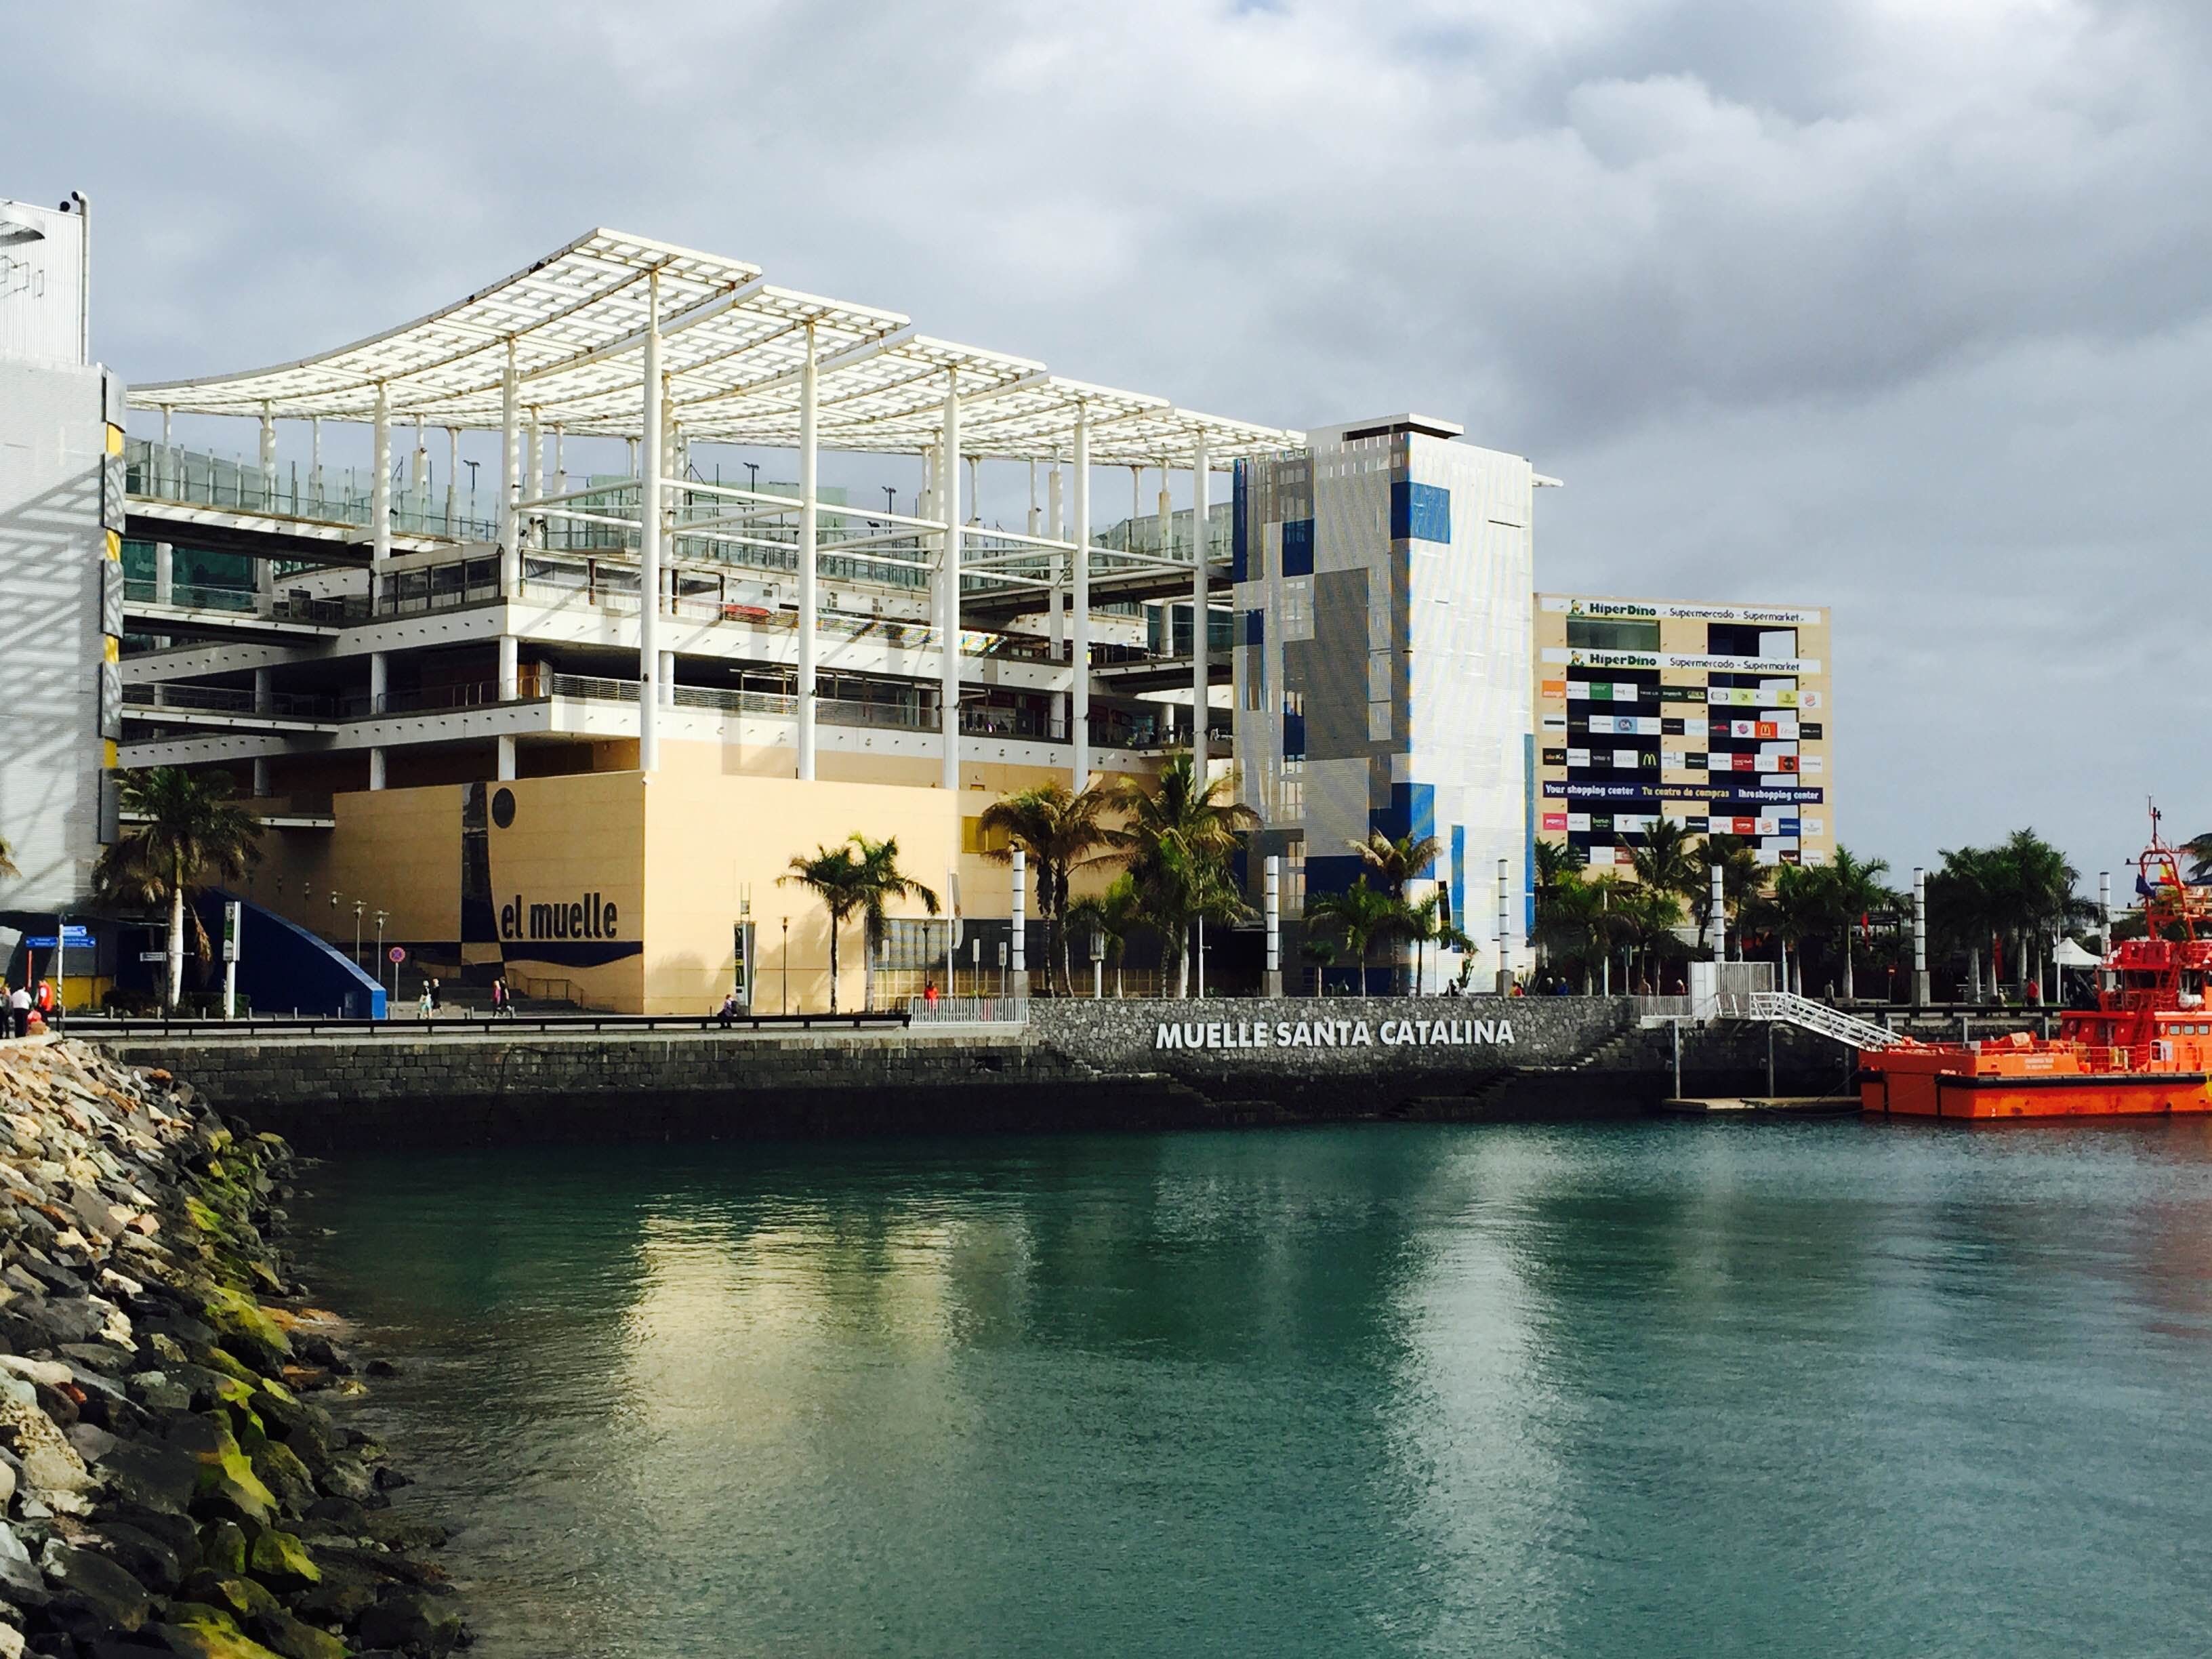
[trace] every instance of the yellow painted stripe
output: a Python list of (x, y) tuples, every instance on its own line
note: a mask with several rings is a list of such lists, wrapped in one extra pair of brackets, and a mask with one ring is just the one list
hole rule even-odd
[(122, 455), (125, 450), (125, 435), (123, 428), (109, 424), (106, 428), (106, 453), (110, 455)]
[(121, 532), (112, 530), (105, 531), (106, 541), (106, 557), (119, 562), (122, 541)]
[(112, 635), (103, 635), (105, 655), (106, 661), (112, 664), (119, 662), (119, 640)]
[(103, 757), (103, 767), (106, 769), (117, 769), (119, 759), (118, 744), (114, 740), (102, 739)]

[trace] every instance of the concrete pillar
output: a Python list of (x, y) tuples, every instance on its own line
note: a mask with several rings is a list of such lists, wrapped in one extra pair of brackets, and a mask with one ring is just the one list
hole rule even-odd
[(167, 605), (173, 603), (173, 579), (174, 565), (173, 544), (165, 541), (155, 544), (155, 599), (157, 604)]
[(517, 740), (513, 735), (501, 735), (496, 740), (496, 776), (499, 781), (513, 781), (517, 775)]
[(1711, 933), (1712, 960), (1717, 963), (1725, 963), (1727, 938), (1723, 867), (1716, 862), (1710, 869), (1710, 920)]
[[(1207, 557), (1206, 516), (1210, 500), (1210, 456), (1206, 439), (1202, 434), (1195, 441), (1193, 464), (1193, 513), (1194, 597), (1193, 646), (1194, 749), (1201, 766), (1199, 775), (1202, 777), (1210, 699), (1207, 628), (1210, 573)], [(1167, 498), (1164, 469), (1163, 481), (1164, 530), (1171, 526), (1171, 516), (1164, 513)]]
[(270, 793), (267, 757), (257, 756), (252, 759), (251, 793), (255, 799), (267, 799)]
[(264, 666), (253, 670), (253, 697), (256, 710), (264, 712), (269, 708), (272, 696), (272, 670)]
[(447, 432), (448, 441), (448, 478), (445, 493), (443, 521), (446, 532), (449, 537), (457, 536), (458, 505), (458, 480), (459, 469), (459, 428), (448, 427)]
[(657, 270), (648, 275), (648, 317), (643, 350), (640, 583), (640, 767), (647, 774), (658, 769), (657, 682), (659, 662), (657, 619), (659, 605), (661, 544), (661, 481), (665, 465), (660, 355), (659, 275)]
[(276, 474), (273, 414), (269, 402), (264, 399), (260, 411), (258, 456), (263, 510), (270, 510), (273, 505)]
[(938, 495), (945, 527), (940, 573), (945, 625), (942, 640), (941, 721), (943, 738), (942, 787), (951, 790), (959, 787), (960, 608), (961, 517), (959, 404), (956, 376), (950, 376), (944, 408)]
[(1510, 859), (1499, 858), (1498, 865), (1498, 909), (1496, 942), (1498, 956), (1497, 989), (1501, 997), (1510, 993), (1513, 979), (1510, 958), (1511, 929), (1510, 910)]
[(807, 781), (816, 777), (816, 695), (817, 678), (818, 565), (817, 403), (817, 365), (815, 324), (806, 324), (799, 386), (798, 572), (797, 712), (797, 776)]
[(502, 380), (500, 519), (499, 522), (500, 586), (502, 597), (512, 599), (519, 594), (521, 574), (520, 515), (519, 396), (514, 343), (511, 336), (507, 342)]
[(388, 389), (385, 383), (378, 382), (373, 416), (373, 475), (371, 497), (372, 556), (369, 589), (373, 611), (386, 580), (387, 563), (392, 554), (392, 503), (390, 413)]
[(310, 417), (311, 459), (309, 482), (309, 495), (316, 501), (320, 503), (324, 495), (324, 477), (322, 465), (319, 416)]
[[(387, 689), (387, 658), (386, 653), (375, 652), (369, 656), (369, 712), (373, 715), (382, 715)], [(372, 790), (382, 790), (386, 786), (385, 750), (380, 746), (370, 750), (368, 787)]]
[(1009, 991), (1014, 998), (1026, 998), (1030, 991), (1025, 949), (1026, 892), (1027, 876), (1025, 850), (1018, 847), (1012, 851), (1012, 886)]
[(1091, 771), (1090, 731), (1091, 605), (1089, 586), (1091, 532), (1090, 501), (1091, 446), (1087, 405), (1079, 401), (1074, 436), (1072, 540), (1074, 544), (1071, 599), (1074, 608), (1071, 720), (1073, 729), (1073, 787), (1079, 792), (1088, 785)]
[(501, 702), (514, 702), (520, 696), (519, 656), (519, 639), (512, 635), (502, 635), (498, 641), (498, 696)]
[(676, 653), (672, 651), (663, 651), (659, 653), (659, 666), (655, 686), (659, 692), (660, 707), (672, 708), (675, 704), (676, 675)]
[[(2100, 872), (2099, 881), (2100, 900), (2100, 954), (2108, 958), (2112, 950), (2112, 884), (2110, 872)], [(2100, 966), (2097, 981), (2100, 990), (2111, 988), (2111, 976), (2108, 969)]]
[(1264, 862), (1263, 915), (1265, 929), (1265, 949), (1261, 995), (1265, 998), (1279, 998), (1283, 993), (1280, 958), (1280, 928), (1279, 900), (1280, 855), (1268, 854)]
[(1917, 866), (1912, 872), (1913, 1003), (1916, 1007), (1923, 1006), (1929, 1000), (1929, 987), (1927, 958), (1926, 870)]

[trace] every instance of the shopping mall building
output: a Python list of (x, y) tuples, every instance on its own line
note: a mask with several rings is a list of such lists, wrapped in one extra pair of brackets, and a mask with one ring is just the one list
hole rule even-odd
[[(816, 1007), (828, 1000), (829, 927), (811, 896), (781, 881), (793, 856), (858, 832), (896, 838), (903, 870), (959, 902), (963, 986), (996, 983), (979, 942), (1008, 927), (1012, 878), (978, 834), (984, 807), (1023, 786), (1145, 775), (1194, 738), (1262, 817), (1244, 875), (1255, 904), (1273, 860), (1293, 931), (1303, 895), (1347, 885), (1369, 830), (1439, 837), (1438, 882), (1490, 972), (1525, 959), (1527, 866), (1538, 812), (1538, 712), (1574, 717), (1531, 671), (1551, 615), (1533, 599), (1533, 470), (1433, 419), (1401, 416), (1300, 433), (1191, 411), (1166, 398), (1064, 378), (1036, 361), (933, 337), (899, 313), (780, 288), (753, 264), (599, 229), (431, 315), (281, 366), (130, 387), (88, 358), (76, 218), (0, 203), (0, 255), (40, 277), (0, 289), (0, 458), (1, 653), (30, 673), (16, 714), (40, 735), (0, 775), (0, 825), (22, 874), (0, 894), (0, 922), (35, 940), (82, 915), (100, 844), (118, 833), (114, 768), (224, 769), (264, 824), (264, 860), (240, 887), (269, 963), (336, 950), (356, 1011), (433, 973), (450, 983), (492, 978), (614, 1011)], [(878, 991), (910, 989), (944, 963), (951, 925), (904, 906), (874, 964)], [(64, 952), (75, 1002), (133, 974), (139, 940), (96, 925), (82, 963)], [(841, 1003), (862, 996), (859, 923), (841, 937)], [(823, 454), (877, 471), (875, 489), (824, 486)], [(324, 462), (347, 426), (369, 464)], [(787, 477), (759, 477), (762, 450), (787, 457)]]
[(1748, 841), (1762, 865), (1825, 863), (1834, 848), (1827, 612), (1820, 607), (1692, 603), (1650, 599), (1541, 594), (1535, 602), (1535, 696), (1540, 838), (1574, 847), (1594, 867), (1629, 866), (1632, 848), (1655, 820), (1673, 817), (1698, 834), (1732, 835)]

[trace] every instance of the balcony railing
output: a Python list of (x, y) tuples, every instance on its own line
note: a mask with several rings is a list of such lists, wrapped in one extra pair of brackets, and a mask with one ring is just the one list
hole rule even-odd
[[(258, 464), (138, 439), (125, 439), (125, 492), (134, 498), (366, 528), (373, 520), (374, 476), (365, 469), (311, 469), (303, 476), (296, 462), (265, 470)], [(403, 465), (396, 468), (390, 519), (394, 532), (471, 540), (495, 540), (498, 527), (495, 505), (470, 491), (455, 491), (449, 504), (445, 489), (412, 488)]]

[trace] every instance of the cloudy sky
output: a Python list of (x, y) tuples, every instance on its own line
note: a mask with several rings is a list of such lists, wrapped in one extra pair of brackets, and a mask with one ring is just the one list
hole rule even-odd
[(94, 201), (96, 351), (137, 380), (232, 369), (322, 349), (457, 298), (599, 223), (750, 258), (781, 283), (905, 310), (923, 327), (1215, 411), (1296, 427), (1409, 408), (1449, 417), (1568, 483), (1540, 498), (1539, 583), (1556, 589), (1831, 605), (1835, 613), (1836, 823), (1847, 843), (1903, 866), (2031, 823), (2093, 872), (2131, 854), (2149, 792), (2182, 834), (2212, 828), (2212, 636), (2203, 499), (2212, 421), (2212, 8), (2192, 0), (1331, 0), (1329, 3), (846, 3), (8, 7), (14, 76), (0, 113), (0, 194)]

